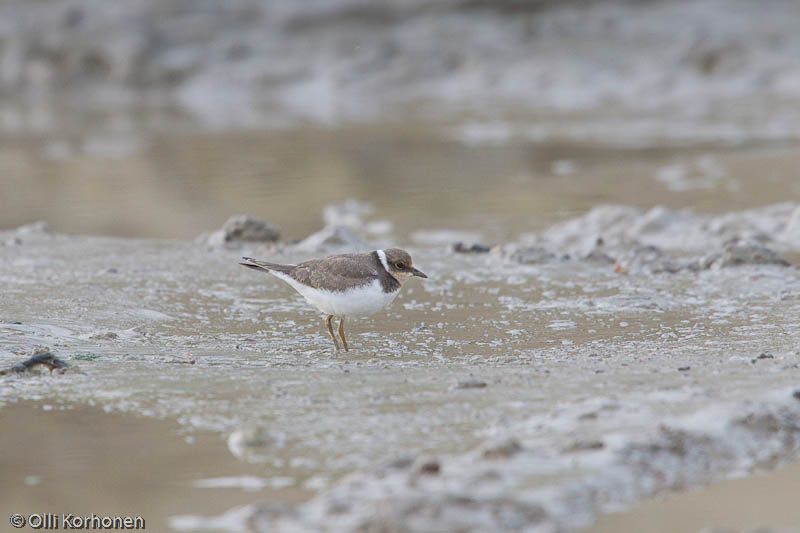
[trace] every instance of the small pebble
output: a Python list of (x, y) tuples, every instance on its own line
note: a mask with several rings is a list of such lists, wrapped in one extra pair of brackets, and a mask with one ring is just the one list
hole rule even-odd
[(761, 353), (759, 356), (751, 360), (751, 363), (755, 364), (758, 360), (769, 359), (774, 359), (773, 355), (769, 353)]
[(681, 371), (688, 371), (692, 368), (689, 366), (682, 366), (684, 367), (680, 367), (676, 370)]
[(468, 245), (462, 242), (458, 242), (453, 245), (453, 251), (457, 253), (487, 253), (490, 251), (490, 247), (486, 245), (475, 243)]
[(436, 458), (431, 458), (421, 461), (417, 469), (417, 471), (421, 474), (436, 475), (440, 473), (441, 469), (440, 464)]
[(457, 382), (456, 389), (484, 388), (487, 387), (487, 383), (483, 381), (476, 379), (468, 379)]
[(590, 451), (603, 449), (605, 445), (602, 440), (576, 440), (562, 450), (562, 453), (574, 453), (586, 451)]

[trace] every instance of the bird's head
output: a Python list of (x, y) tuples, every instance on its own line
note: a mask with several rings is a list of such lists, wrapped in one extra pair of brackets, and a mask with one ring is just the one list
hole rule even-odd
[(384, 250), (389, 271), (389, 273), (402, 284), (413, 276), (427, 278), (428, 276), (414, 267), (410, 254), (402, 249), (394, 248)]

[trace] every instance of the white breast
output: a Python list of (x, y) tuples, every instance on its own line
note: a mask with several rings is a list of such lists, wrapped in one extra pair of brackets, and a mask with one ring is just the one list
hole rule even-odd
[(362, 317), (371, 315), (390, 305), (399, 292), (399, 290), (388, 293), (384, 292), (378, 280), (364, 286), (339, 292), (328, 291), (313, 288), (300, 283), (287, 275), (276, 271), (269, 272), (289, 284), (307, 300), (310, 304), (326, 314), (334, 315), (338, 317)]

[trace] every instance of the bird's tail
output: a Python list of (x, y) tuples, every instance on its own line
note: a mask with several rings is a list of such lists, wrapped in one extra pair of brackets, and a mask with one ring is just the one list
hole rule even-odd
[(289, 265), (266, 262), (253, 259), (254, 258), (242, 257), (246, 262), (238, 263), (241, 265), (255, 270), (259, 270), (267, 272), (274, 271), (288, 274), (291, 270), (295, 268), (295, 265)]

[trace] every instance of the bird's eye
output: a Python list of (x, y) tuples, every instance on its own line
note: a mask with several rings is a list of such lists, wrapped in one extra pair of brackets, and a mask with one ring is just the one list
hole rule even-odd
[(403, 270), (406, 268), (405, 264), (401, 262), (402, 263), (396, 263), (396, 265), (395, 265), (398, 270)]

